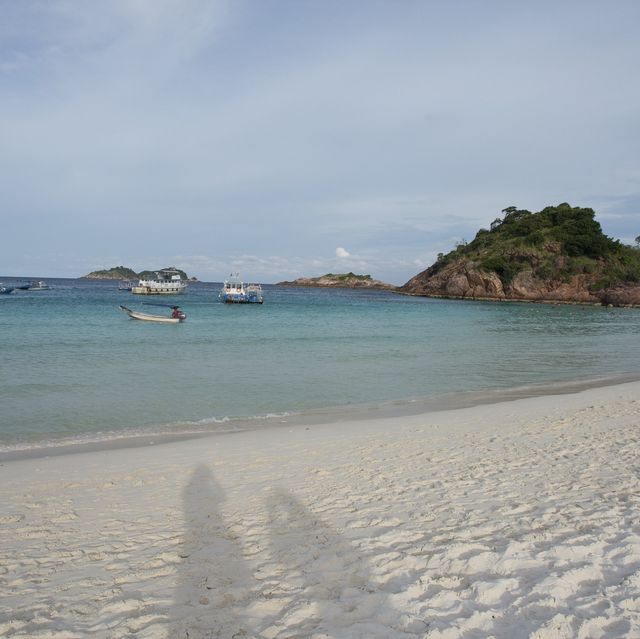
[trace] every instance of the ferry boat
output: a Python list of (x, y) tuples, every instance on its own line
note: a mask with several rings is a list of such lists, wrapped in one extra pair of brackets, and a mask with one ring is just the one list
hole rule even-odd
[(156, 272), (156, 279), (140, 279), (137, 285), (131, 287), (131, 292), (134, 294), (153, 295), (160, 294), (170, 295), (183, 293), (187, 287), (187, 283), (181, 279), (180, 272), (175, 269), (162, 269)]
[(253, 303), (262, 304), (264, 300), (262, 293), (262, 289), (260, 284), (245, 284), (241, 279), (238, 273), (232, 274), (228, 280), (225, 280), (224, 284), (218, 296), (219, 300), (225, 303), (233, 303), (237, 304), (248, 303)]

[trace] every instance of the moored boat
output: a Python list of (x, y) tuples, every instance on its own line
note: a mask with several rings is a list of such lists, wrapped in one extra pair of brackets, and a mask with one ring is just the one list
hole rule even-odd
[(176, 324), (182, 322), (186, 319), (186, 314), (177, 306), (167, 306), (173, 310), (170, 316), (163, 316), (155, 315), (134, 310), (120, 304), (120, 309), (124, 312), (128, 314), (130, 318), (138, 320), (147, 321)]
[(245, 284), (241, 279), (238, 273), (231, 275), (229, 279), (224, 282), (223, 286), (218, 295), (219, 300), (225, 303), (238, 304), (245, 304), (249, 303), (260, 304), (264, 302), (261, 285), (259, 284)]
[(28, 286), (25, 290), (34, 291), (50, 290), (50, 286), (43, 281), (32, 281)]
[(131, 291), (134, 285), (135, 285), (133, 281), (129, 280), (123, 280), (119, 282), (118, 286), (118, 290)]
[(183, 293), (187, 287), (187, 283), (181, 278), (180, 272), (172, 268), (170, 269), (162, 269), (156, 272), (156, 279), (140, 279), (137, 285), (131, 287), (131, 292), (135, 294), (153, 295), (162, 294), (166, 295)]

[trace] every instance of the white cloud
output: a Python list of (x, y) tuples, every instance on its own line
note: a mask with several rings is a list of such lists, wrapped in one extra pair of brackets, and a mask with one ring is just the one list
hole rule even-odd
[(350, 254), (347, 250), (342, 247), (338, 247), (335, 251), (336, 257), (341, 258), (349, 258)]

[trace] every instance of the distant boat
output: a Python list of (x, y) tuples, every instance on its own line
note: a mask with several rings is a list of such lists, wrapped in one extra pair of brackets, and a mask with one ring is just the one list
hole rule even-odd
[(262, 289), (260, 284), (251, 284), (245, 285), (240, 278), (238, 273), (231, 275), (229, 279), (224, 282), (223, 286), (218, 295), (219, 300), (225, 303), (236, 304), (242, 304), (253, 303), (262, 304), (264, 300), (262, 293)]
[(9, 287), (1, 286), (0, 284), (0, 294), (2, 294), (7, 295), (12, 293), (15, 289), (15, 287)]
[(134, 285), (135, 285), (133, 281), (129, 280), (123, 280), (119, 282), (118, 286), (118, 290), (131, 291)]
[(184, 292), (187, 287), (187, 283), (181, 279), (181, 273), (174, 269), (163, 269), (156, 272), (156, 279), (140, 279), (137, 285), (131, 287), (131, 293), (136, 294), (153, 295), (158, 294), (180, 294)]
[(32, 281), (26, 288), (26, 290), (33, 291), (35, 291), (50, 290), (50, 286), (43, 281)]
[(175, 324), (184, 321), (186, 318), (186, 314), (177, 306), (170, 306), (172, 312), (170, 316), (164, 316), (154, 315), (130, 309), (120, 304), (120, 309), (124, 312), (128, 314), (130, 318), (138, 320)]

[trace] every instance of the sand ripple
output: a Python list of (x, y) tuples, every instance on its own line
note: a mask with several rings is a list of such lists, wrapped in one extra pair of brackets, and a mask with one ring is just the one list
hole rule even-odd
[(63, 639), (84, 637), (203, 638), (390, 638), (394, 637), (532, 639), (640, 637), (640, 469), (638, 384), (559, 398), (540, 398), (440, 415), (355, 425), (348, 431), (323, 426), (292, 434), (283, 431), (177, 443), (155, 449), (126, 450), (3, 464), (0, 468), (0, 636)]

